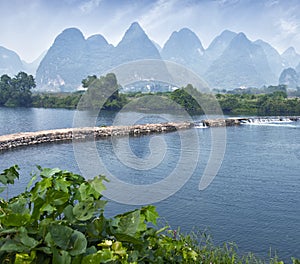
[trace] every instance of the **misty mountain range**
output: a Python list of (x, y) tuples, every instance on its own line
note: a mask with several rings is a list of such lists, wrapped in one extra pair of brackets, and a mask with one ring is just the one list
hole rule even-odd
[(267, 85), (287, 84), (291, 89), (300, 86), (300, 56), (293, 47), (288, 48), (284, 53), (280, 54), (269, 44), (262, 40), (250, 41), (244, 33), (236, 33), (228, 30), (224, 31), (212, 41), (208, 48), (204, 49), (200, 40), (194, 32), (187, 28), (173, 32), (162, 48), (148, 37), (139, 24), (135, 22), (130, 26), (117, 46), (110, 45), (102, 35), (93, 35), (86, 39), (78, 28), (68, 28), (58, 35), (49, 50), (43, 54), (35, 61), (29, 64), (22, 61), (17, 53), (0, 46), (0, 75), (5, 74), (14, 75), (21, 71), (25, 71), (35, 76), (38, 91), (77, 91), (81, 86), (81, 81), (89, 75), (100, 75), (112, 68), (131, 61), (147, 59), (162, 59), (172, 61), (191, 69), (209, 84), (211, 88), (224, 89), (228, 90), (240, 87), (260, 87)]

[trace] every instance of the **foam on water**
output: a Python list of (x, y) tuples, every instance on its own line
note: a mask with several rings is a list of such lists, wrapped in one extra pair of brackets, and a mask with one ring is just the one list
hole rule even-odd
[(249, 119), (242, 122), (240, 123), (243, 125), (248, 125), (265, 126), (284, 127), (296, 128), (300, 127), (297, 124), (297, 122), (288, 118), (249, 118)]

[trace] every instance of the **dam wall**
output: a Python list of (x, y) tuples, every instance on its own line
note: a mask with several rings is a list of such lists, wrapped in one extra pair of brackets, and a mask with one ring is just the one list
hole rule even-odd
[(40, 131), (34, 132), (25, 132), (19, 133), (0, 136), (0, 150), (5, 150), (21, 146), (26, 146), (39, 144), (43, 143), (47, 143), (63, 141), (78, 140), (91, 139), (102, 138), (106, 138), (114, 136), (136, 136), (157, 133), (173, 132), (173, 131), (190, 128), (194, 126), (194, 123), (190, 122), (182, 122), (180, 123), (171, 123), (149, 124), (142, 125), (124, 126), (93, 127), (60, 129)]
[(257, 122), (288, 122), (299, 121), (300, 117), (277, 117), (276, 119), (268, 117), (264, 118), (260, 117), (254, 118), (239, 118), (230, 118), (210, 119), (202, 120), (198, 122), (174, 122), (154, 124), (149, 124), (126, 126), (91, 127), (59, 129), (31, 132), (25, 132), (0, 136), (0, 151), (10, 149), (21, 146), (26, 146), (53, 142), (79, 140), (105, 138), (116, 136), (137, 136), (158, 133), (174, 132), (175, 130), (187, 129), (195, 127), (213, 127), (236, 126), (243, 124), (249, 124)]

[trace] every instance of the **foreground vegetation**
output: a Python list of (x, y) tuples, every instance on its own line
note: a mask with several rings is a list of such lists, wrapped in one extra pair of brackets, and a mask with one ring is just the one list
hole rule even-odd
[[(166, 226), (158, 229), (157, 224), (158, 215), (154, 206), (149, 205), (111, 218), (105, 218), (104, 213), (106, 202), (103, 198), (102, 192), (105, 188), (103, 183), (106, 179), (102, 176), (98, 176), (91, 180), (85, 180), (82, 176), (66, 171), (38, 167), (39, 172), (33, 176), (25, 191), (17, 196), (6, 200), (0, 197), (0, 263), (28, 263), (115, 263), (208, 263), (265, 263), (264, 261), (251, 254), (239, 257), (234, 246), (230, 244), (225, 244), (221, 247), (214, 246), (205, 236), (185, 235), (175, 231)], [(1, 189), (2, 192), (19, 177), (18, 166), (14, 165), (0, 174), (0, 182), (4, 185)], [(284, 263), (276, 257), (271, 257), (267, 263)], [(293, 263), (300, 263), (299, 260), (293, 259)]]
[(190, 84), (173, 92), (144, 94), (140, 93), (124, 94), (119, 93), (119, 87), (116, 76), (112, 73), (107, 74), (106, 76), (98, 77), (94, 75), (88, 77), (82, 81), (83, 87), (87, 89), (87, 92), (64, 93), (50, 94), (32, 93), (32, 88), (36, 87), (33, 77), (22, 72), (13, 78), (3, 74), (0, 83), (0, 106), (8, 106), (12, 107), (17, 106), (36, 107), (55, 108), (111, 110), (117, 111), (121, 109), (125, 106), (129, 110), (139, 111), (144, 110), (158, 111), (162, 112), (167, 111), (174, 111), (184, 109), (191, 114), (216, 113), (220, 106), (224, 114), (233, 115), (246, 115), (269, 116), (280, 115), (285, 116), (300, 115), (300, 97), (288, 98), (286, 88), (284, 85), (266, 87), (260, 90), (256, 89), (237, 89), (224, 93), (209, 94), (200, 92)]

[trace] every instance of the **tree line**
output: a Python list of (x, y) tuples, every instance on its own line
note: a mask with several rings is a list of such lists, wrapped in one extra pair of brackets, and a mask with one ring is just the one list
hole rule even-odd
[(190, 84), (185, 87), (180, 88), (172, 92), (163, 92), (145, 94), (140, 92), (127, 94), (123, 94), (119, 92), (120, 86), (114, 73), (110, 73), (105, 76), (98, 77), (95, 75), (89, 76), (82, 81), (82, 86), (87, 90), (70, 93), (33, 93), (32, 89), (36, 86), (33, 76), (20, 71), (16, 76), (12, 78), (7, 75), (2, 75), (0, 83), (0, 106), (14, 107), (19, 106), (31, 107), (85, 109), (97, 109), (118, 111), (124, 107), (129, 110), (142, 111), (142, 110), (163, 112), (166, 111), (186, 110), (189, 114), (203, 114), (208, 112), (212, 113), (220, 107), (224, 114), (233, 115), (300, 115), (300, 100), (298, 97), (288, 98), (285, 85), (264, 87), (264, 94), (246, 92), (238, 91), (228, 93), (218, 92), (215, 94), (202, 93)]

